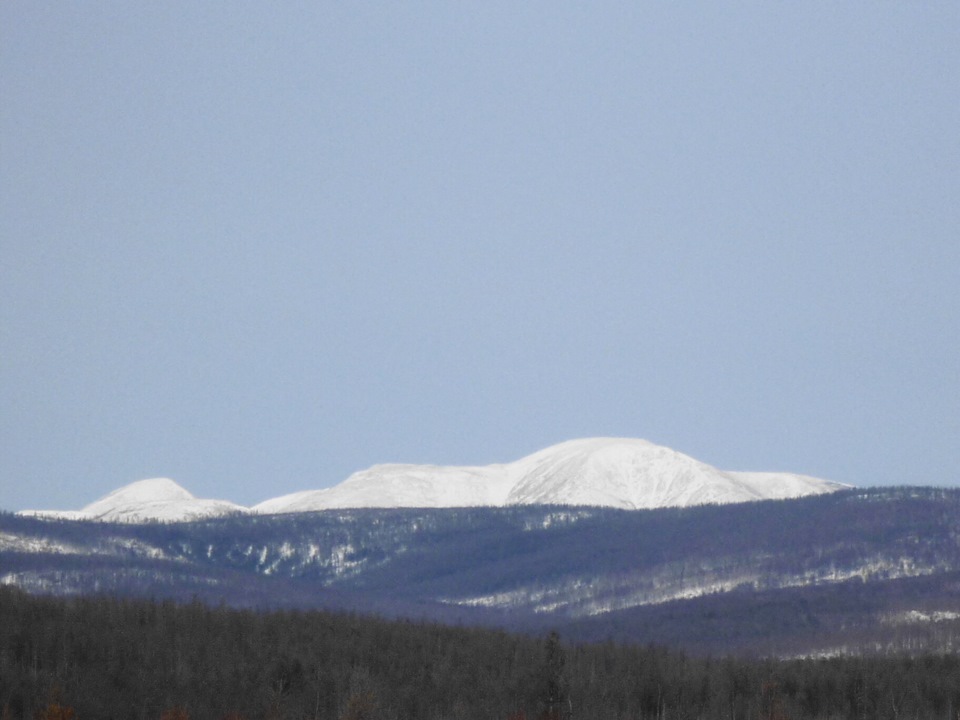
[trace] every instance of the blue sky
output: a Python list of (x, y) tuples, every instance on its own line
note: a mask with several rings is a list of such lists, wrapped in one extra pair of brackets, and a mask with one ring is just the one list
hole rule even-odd
[(960, 483), (960, 6), (956, 3), (198, 3), (12, 2), (0, 8), (0, 508), (75, 508), (137, 478), (170, 476), (198, 495), (251, 504), (279, 494), (333, 484), (378, 461), (473, 464), (510, 461), (558, 441), (587, 436), (645, 437), (724, 469), (797, 471), (860, 485)]

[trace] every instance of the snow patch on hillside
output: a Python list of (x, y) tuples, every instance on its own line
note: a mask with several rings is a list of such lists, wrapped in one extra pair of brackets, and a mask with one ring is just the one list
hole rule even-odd
[[(667, 565), (640, 573), (625, 573), (619, 576), (569, 578), (549, 585), (524, 585), (495, 593), (466, 597), (442, 597), (437, 600), (445, 604), (506, 610), (521, 609), (541, 614), (559, 612), (574, 618), (594, 616), (635, 607), (655, 605), (744, 589), (765, 590), (835, 584), (858, 578), (866, 581), (872, 578), (896, 579), (930, 575), (945, 568), (883, 557), (875, 557), (843, 569), (825, 569), (815, 572), (779, 575), (762, 569), (723, 571), (722, 566), (702, 568), (698, 571), (687, 566)], [(888, 618), (888, 622), (922, 622), (925, 618), (915, 613)], [(941, 621), (953, 618), (942, 613), (930, 615), (930, 621)]]
[(886, 615), (881, 618), (882, 622), (893, 625), (910, 624), (921, 624), (954, 621), (960, 619), (960, 613), (953, 611), (932, 611), (911, 610), (907, 611)]

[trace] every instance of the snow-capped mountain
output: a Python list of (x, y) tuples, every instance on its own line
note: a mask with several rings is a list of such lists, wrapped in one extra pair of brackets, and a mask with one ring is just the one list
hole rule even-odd
[(178, 522), (249, 512), (247, 508), (222, 500), (198, 499), (171, 479), (165, 478), (155, 478), (134, 482), (110, 493), (78, 511), (26, 511), (22, 514), (27, 514), (68, 519), (84, 519), (117, 522), (145, 522), (149, 521)]
[(815, 478), (777, 473), (747, 473), (725, 472), (666, 447), (638, 439), (594, 438), (565, 442), (533, 454), (513, 464), (511, 468), (518, 477), (503, 504), (559, 504), (605, 506), (630, 509), (734, 503), (757, 500), (788, 498), (834, 491), (847, 486)]
[(554, 504), (596, 506), (631, 509), (734, 503), (767, 499), (790, 498), (836, 491), (849, 486), (817, 478), (787, 473), (722, 471), (674, 450), (645, 440), (618, 438), (587, 438), (560, 443), (511, 463), (469, 467), (401, 464), (380, 464), (355, 473), (334, 487), (285, 495), (246, 508), (227, 501), (198, 499), (168, 478), (139, 481), (115, 491), (76, 512), (33, 511), (28, 513), (69, 518), (128, 522), (157, 521), (177, 522), (247, 512), (266, 514), (303, 512), (337, 508), (385, 508), (408, 507), (430, 508)]
[(611, 438), (587, 438), (560, 443), (509, 464), (469, 467), (386, 464), (355, 473), (335, 487), (283, 496), (255, 505), (253, 511), (264, 513), (300, 512), (334, 508), (385, 507), (454, 507), (541, 504), (589, 505), (631, 509), (737, 502), (792, 497), (836, 491), (847, 485), (796, 474), (724, 472), (669, 448), (639, 439)]

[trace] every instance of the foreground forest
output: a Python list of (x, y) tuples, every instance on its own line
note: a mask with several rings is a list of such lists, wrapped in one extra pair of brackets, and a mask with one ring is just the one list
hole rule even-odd
[(346, 613), (288, 611), (265, 613), (204, 605), (104, 598), (39, 598), (11, 588), (0, 588), (0, 709), (3, 719), (86, 720), (94, 719), (197, 720), (313, 719), (336, 720), (491, 720), (687, 718), (745, 720), (820, 718), (956, 718), (960, 705), (960, 659), (954, 656), (843, 658), (789, 661), (693, 658), (659, 647), (606, 644), (566, 645), (554, 634), (537, 637), (411, 621), (389, 621)]

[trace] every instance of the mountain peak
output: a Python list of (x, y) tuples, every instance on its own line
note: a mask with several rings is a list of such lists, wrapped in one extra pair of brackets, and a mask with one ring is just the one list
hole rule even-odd
[(191, 500), (195, 499), (192, 494), (171, 479), (162, 477), (141, 480), (131, 483), (111, 492), (83, 508), (83, 512), (96, 516), (106, 509), (114, 507), (120, 504), (135, 503), (150, 503)]
[(89, 518), (107, 521), (128, 522), (158, 521), (175, 522), (192, 520), (221, 515), (247, 512), (246, 508), (227, 501), (199, 499), (169, 478), (153, 478), (133, 482), (108, 494), (83, 508), (82, 515)]

